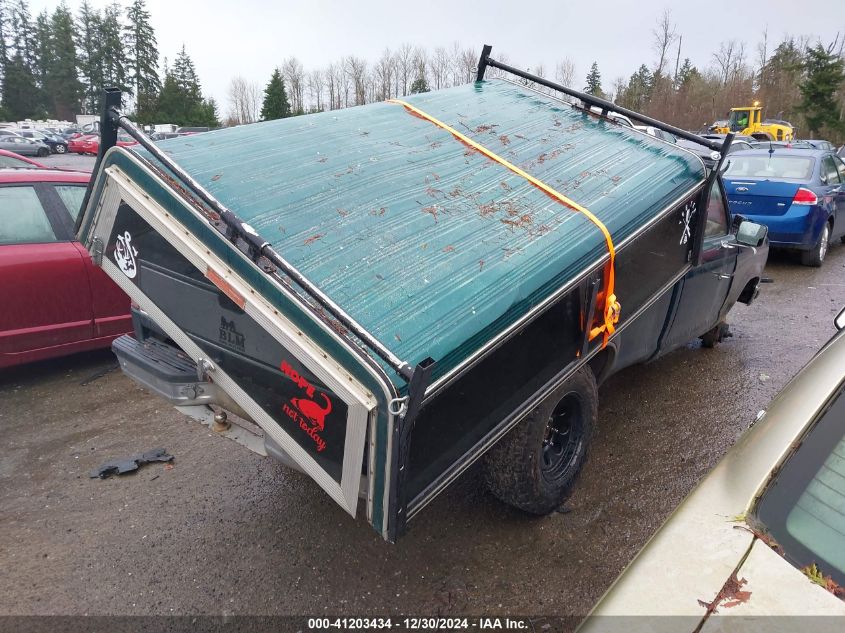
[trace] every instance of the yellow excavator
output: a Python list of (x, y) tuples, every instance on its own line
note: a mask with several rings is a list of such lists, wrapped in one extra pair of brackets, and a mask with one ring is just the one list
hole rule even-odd
[(710, 130), (716, 133), (726, 134), (730, 132), (753, 137), (760, 140), (791, 141), (795, 139), (795, 128), (787, 121), (776, 119), (761, 120), (762, 116), (762, 108), (757, 100), (752, 106), (731, 108), (730, 115), (725, 125), (716, 124)]

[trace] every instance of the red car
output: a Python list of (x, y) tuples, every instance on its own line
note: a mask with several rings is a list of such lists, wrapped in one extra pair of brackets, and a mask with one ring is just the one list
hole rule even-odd
[(0, 299), (0, 368), (102, 347), (108, 347), (113, 339), (132, 330), (129, 299), (100, 268), (93, 265), (89, 253), (76, 239), (73, 228), (91, 175), (79, 172), (29, 169), (0, 169)]
[(7, 150), (0, 149), (0, 169), (7, 168), (20, 169), (24, 168), (29, 169), (49, 169), (48, 167), (42, 164), (28, 158)]
[[(73, 138), (68, 143), (68, 152), (83, 154), (91, 154), (95, 155), (98, 153), (100, 136), (96, 134), (88, 134)], [(123, 147), (132, 146), (138, 143), (129, 136), (124, 134), (118, 134), (117, 145)]]

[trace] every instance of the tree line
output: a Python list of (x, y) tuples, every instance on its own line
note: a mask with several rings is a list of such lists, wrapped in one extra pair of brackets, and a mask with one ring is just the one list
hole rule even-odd
[[(553, 79), (566, 86), (606, 98), (618, 104), (686, 129), (702, 132), (716, 121), (725, 119), (731, 107), (747, 106), (758, 100), (764, 107), (766, 117), (791, 121), (798, 129), (799, 136), (824, 137), (840, 144), (845, 138), (845, 38), (836, 37), (833, 42), (812, 41), (809, 37), (786, 36), (775, 44), (764, 30), (752, 56), (746, 42), (731, 40), (720, 43), (707, 65), (697, 66), (687, 57), (683, 57), (683, 38), (672, 21), (670, 12), (665, 10), (652, 30), (654, 59), (649, 63), (642, 63), (629, 78), (619, 77), (605, 88), (597, 62), (592, 63), (582, 83), (573, 60), (564, 57), (551, 70), (540, 64), (527, 68), (532, 74)], [(272, 79), (263, 92), (260, 85), (237, 76), (229, 86), (227, 124), (246, 124), (266, 118), (266, 100), (270, 94), (285, 95), (285, 108), (276, 116), (287, 116), (336, 109), (472, 82), (479, 51), (454, 44), (450, 47), (437, 47), (432, 52), (406, 43), (396, 50), (385, 49), (378, 60), (370, 63), (352, 54), (322, 68), (307, 70), (296, 57), (288, 57), (274, 71)], [(493, 77), (503, 73), (489, 67), (486, 76)], [(499, 60), (509, 64), (507, 55), (497, 54)], [(553, 92), (537, 84), (536, 89)]]
[[(119, 86), (128, 97), (127, 106), (140, 123), (218, 126), (218, 104), (204, 96), (196, 69), (184, 46), (170, 63), (160, 57), (155, 33), (144, 0), (133, 0), (126, 9), (115, 3), (99, 11), (84, 0), (74, 15), (63, 1), (51, 14), (45, 10), (32, 19), (26, 0), (0, 0), (0, 118), (52, 117), (69, 120), (75, 112), (98, 113), (102, 86)], [(595, 61), (581, 80), (574, 60), (565, 57), (548, 69), (541, 63), (527, 68), (531, 73), (613, 100), (618, 104), (687, 129), (699, 130), (726, 116), (729, 108), (761, 101), (767, 117), (790, 120), (803, 136), (824, 136), (837, 143), (845, 139), (845, 73), (842, 68), (845, 37), (827, 43), (789, 35), (773, 43), (765, 29), (754, 47), (739, 40), (722, 41), (706, 62), (696, 65), (684, 54), (683, 38), (667, 9), (657, 19), (652, 34), (652, 60), (644, 60), (631, 75), (605, 82)], [(229, 83), (224, 124), (232, 125), (348, 107), (472, 82), (479, 51), (456, 44), (428, 49), (407, 43), (393, 50), (386, 48), (376, 61), (351, 54), (321, 67), (307, 69), (295, 55), (282, 60), (265, 85), (237, 75)], [(488, 68), (487, 77), (498, 76), (498, 69)], [(509, 64), (508, 56), (499, 52), (496, 58)]]
[(83, 1), (74, 15), (64, 1), (51, 12), (45, 9), (33, 18), (26, 0), (0, 0), (0, 119), (10, 120), (54, 118), (61, 120), (73, 120), (75, 114), (99, 114), (103, 86), (119, 87), (125, 95), (124, 107), (129, 108), (139, 123), (167, 122), (179, 125), (219, 126), (216, 102), (211, 98), (205, 98), (193, 62), (183, 46), (170, 65), (165, 57), (160, 73), (160, 56), (156, 37), (144, 0), (134, 0), (126, 8), (115, 2), (101, 10), (94, 9), (87, 0)]

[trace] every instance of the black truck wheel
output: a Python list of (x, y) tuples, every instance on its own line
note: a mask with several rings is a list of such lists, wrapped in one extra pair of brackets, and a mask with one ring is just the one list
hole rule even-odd
[(502, 501), (526, 512), (541, 515), (547, 514), (559, 508), (569, 495), (585, 462), (597, 415), (597, 389), (594, 377), (589, 368), (583, 367), (555, 390), (486, 454), (483, 466), (485, 480), (489, 490)]

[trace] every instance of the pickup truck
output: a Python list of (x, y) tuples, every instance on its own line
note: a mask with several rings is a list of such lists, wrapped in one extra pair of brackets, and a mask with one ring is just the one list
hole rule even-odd
[[(495, 496), (531, 514), (550, 513), (567, 498), (584, 463), (597, 417), (597, 384), (624, 367), (655, 358), (697, 337), (714, 346), (725, 331), (725, 315), (736, 302), (753, 302), (768, 251), (765, 226), (730, 219), (720, 176), (722, 145), (497, 62), (484, 47), (475, 83), (359, 107), (221, 130), (153, 143), (119, 111), (119, 91), (105, 91), (100, 152), (78, 231), (94, 260), (134, 301), (135, 336), (118, 338), (112, 346), (126, 374), (218, 432), (306, 473), (354, 518), (360, 506), (373, 528), (393, 543), (409, 521), (474, 462), (483, 458), (484, 477)], [(696, 142), (714, 159), (708, 169), (698, 155), (619, 123), (622, 116)], [(132, 148), (114, 145), (119, 127), (140, 143)], [(490, 66), (520, 80), (484, 77)]]

